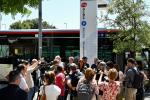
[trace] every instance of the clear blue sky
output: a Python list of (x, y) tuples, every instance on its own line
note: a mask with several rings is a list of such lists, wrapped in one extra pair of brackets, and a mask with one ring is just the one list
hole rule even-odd
[[(47, 21), (49, 24), (53, 24), (54, 25), (58, 28), (66, 28), (66, 24), (63, 23), (67, 23), (67, 28), (79, 28), (80, 11), (80, 0), (43, 0), (42, 11), (43, 11), (43, 20)], [(16, 21), (21, 20), (29, 19), (38, 18), (38, 10), (36, 9), (30, 9), (32, 10), (32, 14), (28, 17), (26, 16), (22, 17), (20, 14), (16, 15), (15, 20), (9, 15), (3, 15), (2, 18), (2, 29), (6, 28), (7, 29), (8, 29), (10, 24)]]
[[(79, 26), (80, 20), (80, 0), (43, 0), (43, 8), (42, 6), (43, 12), (43, 20), (49, 22), (47, 23), (55, 25), (57, 28), (61, 29), (65, 29), (66, 28), (66, 24), (63, 23), (67, 23), (67, 28), (70, 29), (76, 29), (78, 28), (79, 30), (80, 24)], [(8, 29), (10, 24), (16, 21), (21, 20), (29, 19), (38, 18), (38, 10), (36, 9), (30, 9), (32, 10), (32, 14), (29, 16), (28, 17), (26, 16), (23, 17), (19, 14), (16, 15), (15, 19), (11, 19), (13, 18), (9, 15), (2, 15), (2, 20), (1, 25), (2, 23), (2, 29)], [(146, 4), (150, 4), (150, 0), (145, 0), (146, 2)]]

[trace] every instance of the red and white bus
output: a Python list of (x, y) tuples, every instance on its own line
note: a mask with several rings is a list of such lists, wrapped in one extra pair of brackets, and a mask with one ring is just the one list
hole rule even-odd
[[(8, 58), (8, 63), (10, 60), (10, 58), (15, 56), (15, 58), (28, 59), (37, 58), (38, 56), (38, 30), (36, 29), (25, 29), (23, 30), (1, 30), (0, 33), (0, 63), (7, 60)], [(44, 29), (42, 30), (43, 38), (43, 44), (42, 48), (43, 50), (42, 54), (44, 58), (46, 58), (50, 60), (54, 60), (53, 59), (56, 55), (60, 55), (64, 61), (68, 59), (69, 56), (79, 56), (79, 45), (80, 39), (79, 41), (80, 30), (78, 29), (64, 29), (66, 30), (60, 29)], [(113, 45), (112, 41), (110, 39), (110, 34), (113, 34), (117, 32), (119, 30), (113, 29), (110, 30), (106, 29), (99, 29), (98, 32), (98, 56), (99, 58), (107, 61), (110, 60), (114, 60), (113, 53), (112, 54)]]

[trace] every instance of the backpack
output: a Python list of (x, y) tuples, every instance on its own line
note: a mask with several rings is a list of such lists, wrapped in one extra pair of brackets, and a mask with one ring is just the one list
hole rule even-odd
[(91, 100), (93, 96), (94, 92), (94, 90), (91, 85), (90, 83), (85, 80), (82, 80), (84, 81), (80, 83), (78, 87), (77, 94), (78, 92), (78, 100)]
[(136, 72), (136, 70), (132, 68), (132, 72), (133, 71), (135, 75), (134, 74), (134, 79), (132, 83), (132, 87), (136, 89), (138, 89), (142, 87), (143, 86), (143, 82), (144, 76), (138, 69)]

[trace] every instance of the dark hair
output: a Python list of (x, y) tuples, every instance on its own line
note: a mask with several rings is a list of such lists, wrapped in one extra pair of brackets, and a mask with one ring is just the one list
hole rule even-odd
[(62, 72), (63, 70), (61, 66), (57, 65), (56, 66), (56, 71), (58, 72)]
[(109, 68), (110, 69), (114, 67), (113, 62), (112, 61), (108, 61), (106, 64)]
[(77, 65), (74, 63), (73, 63), (68, 66), (72, 69), (77, 69)]
[(60, 62), (56, 59), (54, 59), (53, 64), (54, 65), (59, 63)]
[(134, 64), (137, 62), (134, 60), (136, 59), (130, 58), (126, 61), (131, 63)]
[(9, 82), (15, 82), (18, 78), (20, 74), (20, 72), (16, 70), (12, 71), (10, 71), (8, 77)]
[(48, 82), (47, 85), (53, 84), (55, 81), (55, 73), (52, 71), (45, 73), (44, 77), (47, 81)]
[(24, 64), (19, 64), (17, 67), (17, 71), (21, 72), (21, 71), (25, 69), (25, 68)]
[(140, 71), (144, 69), (143, 64), (143, 62), (141, 61), (136, 61), (137, 63), (137, 67)]
[(119, 72), (120, 70), (119, 64), (114, 64), (114, 68)]
[(89, 59), (86, 57), (82, 57), (82, 59)]

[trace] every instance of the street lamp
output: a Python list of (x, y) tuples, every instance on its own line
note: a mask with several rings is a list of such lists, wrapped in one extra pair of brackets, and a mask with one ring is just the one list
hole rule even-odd
[[(106, 28), (106, 23), (107, 25), (106, 21), (104, 24), (105, 19), (106, 20), (105, 16), (106, 16), (107, 11), (110, 1), (111, 0), (98, 0), (98, 8), (100, 16), (99, 18), (98, 16), (98, 22), (99, 20), (98, 24), (100, 27), (104, 26), (102, 27)], [(102, 22), (104, 23), (101, 23)]]
[(67, 23), (64, 23), (66, 28), (67, 30)]
[(103, 9), (107, 9), (108, 3), (109, 2), (111, 1), (107, 0), (98, 0), (98, 8)]

